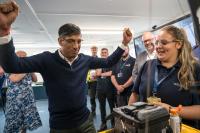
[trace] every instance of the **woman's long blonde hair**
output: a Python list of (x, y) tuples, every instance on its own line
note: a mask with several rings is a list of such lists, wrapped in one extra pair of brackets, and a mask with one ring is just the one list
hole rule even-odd
[(195, 72), (194, 64), (198, 62), (192, 54), (192, 48), (190, 42), (188, 40), (186, 33), (184, 29), (180, 29), (174, 26), (170, 25), (163, 28), (162, 31), (165, 31), (174, 37), (182, 46), (179, 50), (178, 57), (179, 62), (180, 60), (181, 65), (180, 69), (178, 73), (178, 79), (180, 83), (181, 89), (188, 90), (190, 85), (194, 82), (194, 70)]

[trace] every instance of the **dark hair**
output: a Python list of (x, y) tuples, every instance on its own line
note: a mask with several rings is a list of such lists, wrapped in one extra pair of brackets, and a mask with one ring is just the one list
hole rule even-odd
[(71, 23), (67, 23), (67, 24), (62, 25), (59, 29), (58, 33), (59, 37), (67, 35), (68, 36), (81, 34), (81, 32), (80, 28), (76, 25)]
[(102, 48), (101, 51), (105, 50), (109, 51), (108, 50), (107, 48)]

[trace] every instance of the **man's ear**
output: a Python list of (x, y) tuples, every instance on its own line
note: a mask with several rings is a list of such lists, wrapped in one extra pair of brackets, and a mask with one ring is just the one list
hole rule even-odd
[(58, 40), (59, 45), (61, 46), (65, 45), (63, 43), (63, 39), (59, 37)]

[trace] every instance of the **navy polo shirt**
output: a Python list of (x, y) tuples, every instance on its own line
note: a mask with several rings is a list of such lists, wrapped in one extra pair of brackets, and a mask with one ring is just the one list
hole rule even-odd
[[(122, 60), (122, 59), (113, 67), (112, 71), (112, 75), (114, 75), (118, 84), (122, 85), (128, 81), (128, 80), (132, 75), (133, 65), (134, 67), (135, 62), (135, 58), (134, 58), (130, 56), (129, 57), (129, 58), (125, 60)], [(132, 85), (126, 89), (125, 90), (125, 91), (119, 94), (124, 95), (125, 95), (129, 92), (130, 93), (133, 86)], [(120, 76), (117, 75), (120, 73), (122, 73), (122, 75)]]
[[(180, 90), (180, 88), (178, 78), (178, 72), (181, 66), (180, 62), (178, 62), (171, 68), (167, 68), (161, 65), (160, 61), (156, 59), (145, 62), (138, 75), (133, 88), (132, 91), (138, 94), (140, 99), (140, 101), (146, 101), (147, 97), (152, 96), (152, 93), (154, 85), (154, 81), (155, 71), (157, 67), (158, 75), (158, 81), (167, 76), (167, 77), (157, 88), (157, 97), (161, 98), (161, 101), (175, 107), (179, 105), (180, 104), (184, 106), (196, 105), (200, 105), (200, 95), (187, 91), (183, 90)], [(195, 70), (195, 81), (200, 81), (200, 65), (196, 63)], [(168, 75), (172, 69), (174, 66), (174, 71), (169, 75)]]
[[(110, 76), (102, 77), (103, 76), (97, 78), (97, 88), (96, 89), (101, 92), (103, 93), (107, 92), (111, 92), (112, 94), (113, 89), (112, 91), (113, 87), (111, 80), (111, 77)], [(111, 71), (111, 68), (102, 68), (102, 73)]]

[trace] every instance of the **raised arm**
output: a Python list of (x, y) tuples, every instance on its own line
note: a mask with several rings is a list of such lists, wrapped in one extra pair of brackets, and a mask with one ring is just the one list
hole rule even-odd
[(11, 38), (10, 31), (11, 25), (15, 20), (18, 14), (19, 10), (18, 5), (13, 1), (9, 1), (9, 2), (2, 4), (0, 4), (0, 63), (4, 69), (7, 73), (24, 73), (35, 72), (41, 70), (41, 66), (40, 66), (42, 61), (36, 57), (39, 55), (26, 58), (18, 58), (15, 53), (15, 50), (12, 39)]
[(124, 51), (125, 47), (127, 47), (129, 43), (132, 39), (133, 35), (132, 37), (132, 34), (128, 28), (125, 28), (123, 32), (123, 38), (121, 46), (120, 44), (119, 47), (107, 58), (103, 58), (91, 57), (89, 64), (90, 63), (90, 65), (89, 65), (90, 69), (103, 68), (110, 68), (119, 61)]
[(15, 20), (18, 15), (19, 12), (19, 8), (17, 4), (13, 1), (9, 1), (9, 2), (2, 4), (0, 4), (0, 37), (2, 37), (8, 35), (10, 32), (11, 25)]

